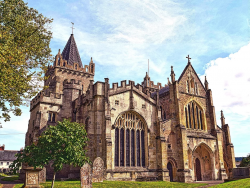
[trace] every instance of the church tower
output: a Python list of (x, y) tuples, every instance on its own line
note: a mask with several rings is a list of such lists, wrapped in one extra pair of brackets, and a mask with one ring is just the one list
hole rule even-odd
[(73, 101), (81, 95), (85, 93), (89, 86), (90, 82), (94, 80), (95, 68), (95, 64), (92, 57), (88, 65), (83, 65), (81, 60), (77, 46), (73, 34), (71, 34), (61, 54), (60, 49), (55, 57), (55, 60), (52, 66), (48, 66), (48, 70), (45, 74), (45, 78), (44, 84), (47, 88), (39, 93), (37, 95), (30, 103), (30, 109), (31, 113), (29, 123), (28, 130), (26, 134), (26, 140), (25, 145), (29, 145), (37, 140), (37, 134), (43, 130), (48, 126), (46, 125), (56, 124), (57, 121), (60, 121), (64, 118), (70, 118), (74, 119), (73, 106)]

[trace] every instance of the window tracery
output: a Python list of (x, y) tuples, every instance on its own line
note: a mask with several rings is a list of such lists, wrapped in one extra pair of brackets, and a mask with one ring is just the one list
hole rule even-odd
[(132, 112), (126, 112), (121, 115), (120, 115), (116, 121), (115, 126), (115, 166), (123, 167), (125, 166), (129, 167), (132, 166), (143, 167), (146, 165), (145, 162), (145, 129), (146, 125), (145, 125), (144, 121), (139, 115)]
[(184, 107), (185, 114), (186, 126), (187, 128), (194, 129), (205, 130), (204, 123), (203, 112), (202, 108), (198, 105), (197, 106), (196, 102), (192, 101)]

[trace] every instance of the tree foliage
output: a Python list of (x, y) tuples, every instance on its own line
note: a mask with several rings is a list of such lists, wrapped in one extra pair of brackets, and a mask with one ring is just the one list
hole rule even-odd
[(241, 162), (240, 165), (240, 167), (245, 167), (250, 166), (250, 154), (248, 154), (247, 157), (244, 157)]
[(33, 144), (24, 148), (23, 152), (16, 154), (17, 158), (10, 167), (14, 173), (22, 166), (22, 163), (25, 163), (34, 168), (41, 167), (51, 162), (54, 169), (54, 175), (52, 184), (54, 183), (55, 173), (63, 169), (63, 164), (68, 164), (76, 166), (83, 166), (86, 162), (90, 162), (88, 158), (85, 153), (86, 152), (85, 148), (88, 140), (87, 135), (85, 128), (81, 124), (64, 119), (62, 122), (58, 122), (57, 126), (51, 126), (46, 130), (42, 134), (38, 139), (37, 143), (33, 143)]
[(35, 96), (38, 90), (41, 86), (37, 83), (42, 80), (42, 75), (45, 70), (47, 65), (51, 58), (49, 44), (52, 37), (52, 33), (49, 29), (49, 25), (53, 20), (45, 17), (36, 10), (27, 6), (28, 5), (21, 0), (0, 0), (0, 75), (0, 120), (9, 121), (10, 119), (10, 112), (12, 112), (16, 115), (21, 115), (21, 111), (20, 106), (25, 104), (25, 100)]

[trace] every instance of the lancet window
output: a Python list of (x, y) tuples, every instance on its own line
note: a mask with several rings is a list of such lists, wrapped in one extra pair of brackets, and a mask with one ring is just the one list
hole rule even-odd
[(119, 116), (115, 124), (115, 166), (120, 167), (144, 167), (145, 165), (145, 132), (146, 124), (145, 124), (143, 119), (137, 114), (132, 112), (126, 112)]
[(188, 94), (189, 92), (189, 81), (187, 79), (186, 86), (186, 90)]
[(186, 127), (192, 129), (206, 130), (205, 129), (204, 125), (205, 119), (204, 121), (203, 113), (204, 113), (202, 109), (199, 105), (195, 104), (197, 103), (193, 101), (191, 102), (185, 106), (184, 110), (185, 112)]

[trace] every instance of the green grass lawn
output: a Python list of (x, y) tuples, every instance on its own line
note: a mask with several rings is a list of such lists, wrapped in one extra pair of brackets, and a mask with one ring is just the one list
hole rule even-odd
[(5, 173), (0, 173), (0, 177), (5, 177), (9, 175), (3, 174)]
[(9, 177), (5, 177), (2, 179), (0, 180), (5, 181), (13, 181), (18, 180), (19, 177), (16, 175), (12, 175)]
[(250, 178), (245, 178), (247, 179), (243, 179), (231, 181), (227, 182), (217, 185), (210, 187), (213, 188), (223, 188), (221, 187), (225, 188), (223, 187), (230, 188), (250, 188)]
[[(170, 182), (159, 181), (151, 182), (142, 182), (124, 181), (105, 181), (101, 183), (93, 183), (93, 188), (130, 188), (139, 187), (154, 188), (163, 187), (170, 188), (174, 187), (185, 188), (190, 188), (197, 187), (205, 185), (207, 185), (203, 183), (199, 184), (186, 183)], [(54, 187), (57, 188), (79, 188), (80, 186), (80, 181), (56, 181)], [(48, 181), (45, 183), (40, 184), (44, 186), (44, 188), (50, 188), (51, 186), (51, 181)], [(19, 188), (23, 185), (21, 184), (19, 184), (14, 187), (15, 188)]]

